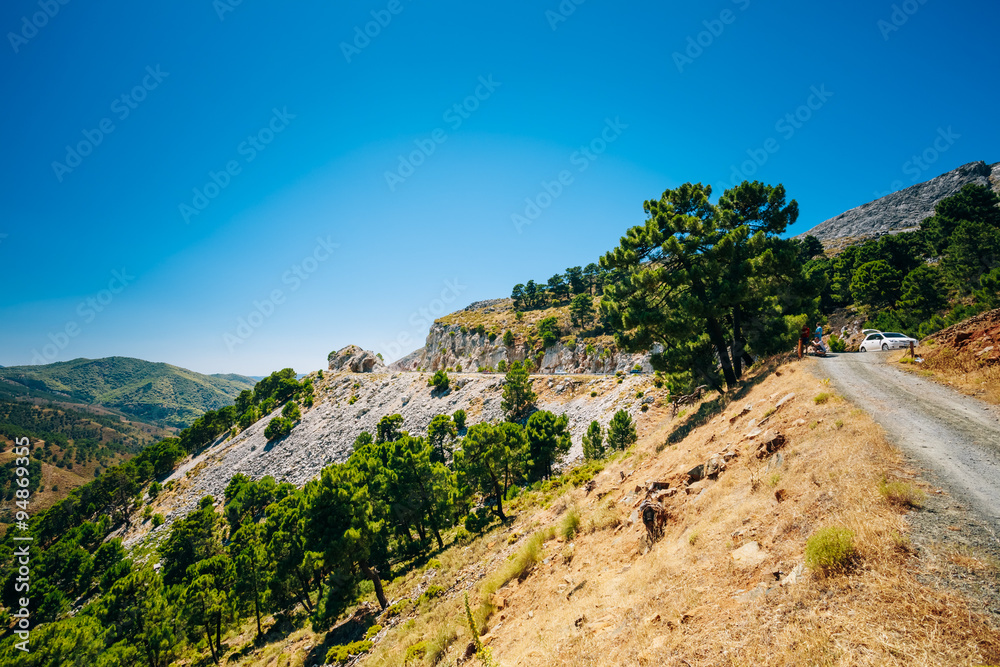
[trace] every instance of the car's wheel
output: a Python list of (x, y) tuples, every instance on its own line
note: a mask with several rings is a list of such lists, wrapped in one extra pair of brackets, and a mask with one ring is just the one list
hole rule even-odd
[(883, 351), (888, 351), (889, 349), (889, 348), (888, 344), (883, 343), (882, 348)]
[(861, 352), (867, 352), (867, 351), (866, 347), (862, 345), (859, 349), (860, 351)]

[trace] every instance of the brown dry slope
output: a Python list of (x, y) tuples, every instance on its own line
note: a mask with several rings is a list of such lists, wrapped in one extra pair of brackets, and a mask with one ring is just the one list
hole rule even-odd
[[(469, 544), (447, 547), (433, 565), (391, 583), (392, 600), (410, 600), (399, 616), (381, 615), (383, 628), (362, 665), (479, 663), (468, 651), (471, 638), (461, 604), (466, 592), (485, 635), (482, 640), (499, 665), (975, 665), (1000, 663), (1000, 633), (980, 591), (997, 578), (996, 563), (974, 553), (911, 543), (921, 512), (905, 509), (906, 501), (919, 506), (932, 487), (921, 480), (866, 413), (835, 394), (815, 359), (763, 370), (726, 405), (714, 397), (643, 436), (630, 454), (612, 461), (588, 485), (517, 499), (514, 521)], [(845, 528), (853, 534), (854, 555), (844, 571), (825, 574), (806, 566), (806, 540), (828, 526)], [(661, 537), (651, 544), (638, 511), (649, 491), (667, 510)], [(962, 581), (980, 583), (962, 587), (937, 574), (944, 559)], [(419, 600), (433, 586), (441, 594), (431, 602)], [(695, 481), (689, 474), (699, 466), (708, 477)]]
[[(505, 607), (493, 616), (489, 637), (496, 656), (503, 665), (805, 665), (973, 665), (1000, 662), (1000, 635), (989, 619), (971, 610), (981, 606), (951, 591), (920, 582), (927, 567), (908, 544), (908, 517), (879, 493), (880, 482), (914, 477), (879, 429), (863, 412), (839, 397), (812, 372), (814, 360), (768, 377), (735, 405), (657, 454), (670, 429), (642, 441), (633, 457), (603, 471), (590, 494), (580, 490), (565, 498), (565, 505), (579, 507), (583, 526), (609, 502), (624, 522), (616, 529), (580, 534), (570, 547), (552, 540), (546, 544), (543, 563), (519, 585), (507, 585), (498, 595)], [(665, 501), (670, 515), (662, 538), (646, 553), (644, 526), (633, 514), (649, 480), (669, 480), (724, 451), (738, 454), (718, 476), (684, 487)], [(854, 532), (857, 557), (850, 572), (826, 577), (802, 568), (806, 539), (825, 526), (843, 526)], [(754, 454), (768, 428), (786, 436), (780, 457), (758, 459)], [(792, 393), (796, 395), (776, 409), (778, 401)]]

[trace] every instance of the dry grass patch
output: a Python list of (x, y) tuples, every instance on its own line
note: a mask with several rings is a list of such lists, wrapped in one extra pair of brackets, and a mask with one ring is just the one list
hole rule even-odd
[(942, 347), (928, 354), (922, 363), (914, 363), (908, 356), (908, 351), (899, 354), (894, 358), (904, 369), (947, 385), (966, 395), (975, 397), (996, 405), (1000, 403), (1000, 364), (988, 363), (971, 352), (960, 353), (949, 347)]

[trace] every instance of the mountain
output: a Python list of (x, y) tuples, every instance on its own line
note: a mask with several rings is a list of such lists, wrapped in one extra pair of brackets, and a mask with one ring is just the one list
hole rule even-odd
[(239, 375), (206, 375), (164, 363), (156, 363), (125, 357), (110, 357), (96, 360), (81, 359), (44, 365), (0, 368), (0, 395), (26, 395), (58, 401), (66, 401), (104, 407), (147, 422), (174, 427), (185, 427), (204, 412), (230, 404), (242, 390), (253, 388), (254, 379)]
[(828, 244), (839, 239), (861, 239), (880, 235), (891, 231), (916, 228), (926, 218), (933, 214), (935, 205), (943, 199), (957, 193), (965, 185), (971, 183), (992, 187), (995, 191), (1000, 192), (1000, 163), (989, 165), (982, 161), (964, 165), (930, 180), (896, 192), (845, 212), (821, 223), (799, 237), (811, 235)]

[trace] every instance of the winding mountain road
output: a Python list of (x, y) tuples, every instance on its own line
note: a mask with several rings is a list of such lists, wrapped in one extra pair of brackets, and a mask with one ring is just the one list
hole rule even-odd
[(995, 539), (1000, 533), (1000, 410), (994, 407), (902, 370), (887, 362), (885, 353), (846, 353), (818, 359), (818, 371), (831, 379), (841, 394), (868, 412), (886, 431), (891, 441), (910, 457), (936, 474), (938, 483), (955, 498), (968, 504), (991, 529)]

